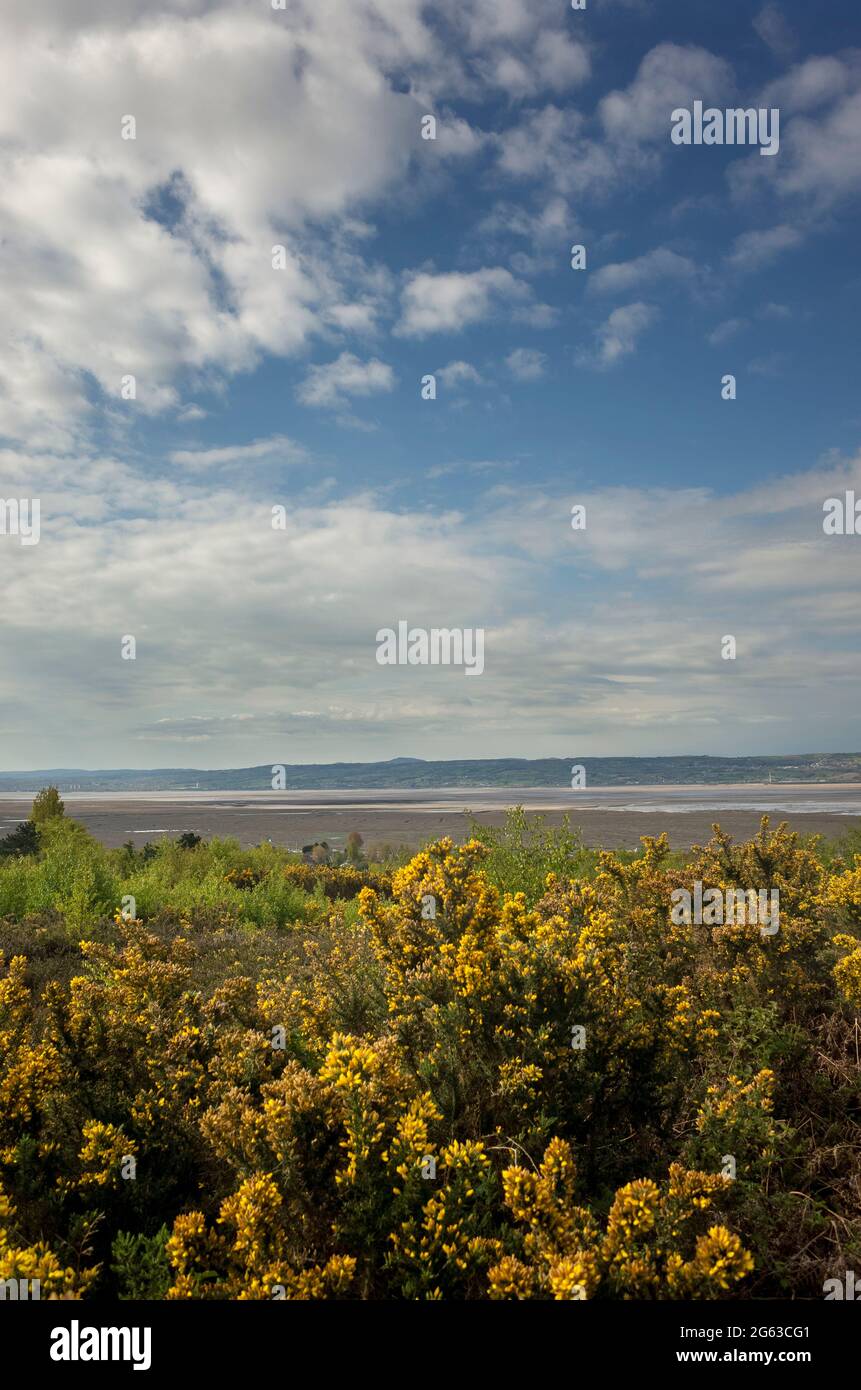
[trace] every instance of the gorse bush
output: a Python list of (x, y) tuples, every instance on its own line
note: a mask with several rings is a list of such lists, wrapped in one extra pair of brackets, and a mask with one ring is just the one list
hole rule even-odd
[[(538, 851), (555, 862), (539, 891), (516, 844), (530, 826), (514, 818), (514, 844), (438, 841), (389, 876), (288, 864), (270, 845), (248, 852), (228, 840), (188, 849), (163, 845), (148, 863), (124, 851), (98, 851), (86, 835), (51, 829), (22, 901), (33, 917), (0, 928), (0, 1277), (20, 1277), (38, 1267), (55, 1294), (216, 1299), (328, 1298), (499, 1299), (821, 1297), (823, 1280), (861, 1260), (861, 1072), (856, 1045), (861, 994), (861, 859), (830, 861), (783, 826), (737, 846), (721, 833), (682, 861), (662, 839), (645, 839), (640, 855), (591, 854), (539, 832)], [(780, 894), (780, 930), (673, 920), (674, 891), (774, 887)], [(69, 920), (107, 901), (114, 914), (72, 938)], [(137, 920), (123, 921), (114, 893), (137, 888)], [(333, 890), (333, 874), (356, 891), (350, 899)]]
[(391, 875), (381, 871), (361, 870), (348, 866), (334, 867), (293, 864), (286, 867), (283, 872), (285, 880), (309, 892), (320, 891), (329, 899), (353, 899), (364, 886), (383, 892), (391, 891)]

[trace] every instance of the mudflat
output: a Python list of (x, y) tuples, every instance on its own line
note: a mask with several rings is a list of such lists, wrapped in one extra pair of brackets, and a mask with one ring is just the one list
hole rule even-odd
[[(549, 825), (561, 825), (566, 813), (589, 847), (637, 847), (641, 836), (667, 833), (672, 846), (681, 850), (710, 839), (715, 821), (738, 840), (757, 832), (762, 814), (770, 815), (772, 826), (785, 819), (798, 832), (835, 838), (861, 823), (861, 784), (742, 784), (714, 786), (600, 788), (570, 792), (564, 788), (445, 788), (416, 791), (222, 792), (64, 794), (67, 814), (82, 822), (101, 843), (115, 847), (131, 839), (137, 846), (192, 831), (205, 838), (232, 836), (248, 846), (268, 840), (294, 849), (321, 839), (339, 848), (351, 831), (359, 831), (368, 847), (379, 844), (418, 846), (446, 834), (459, 841), (467, 837), (472, 819), (494, 827), (503, 824), (508, 806), (522, 805), (527, 811), (544, 813)], [(0, 797), (0, 834), (5, 834), (29, 814), (32, 799), (4, 793)]]

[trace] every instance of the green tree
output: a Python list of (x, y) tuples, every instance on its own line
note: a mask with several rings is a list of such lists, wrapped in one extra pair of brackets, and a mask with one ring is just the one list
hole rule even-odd
[(27, 856), (37, 854), (39, 849), (38, 832), (32, 819), (21, 822), (11, 833), (0, 839), (0, 857), (5, 857), (17, 855)]
[(56, 787), (50, 786), (39, 791), (34, 800), (31, 815), (31, 819), (37, 826), (56, 818), (63, 817), (65, 808)]

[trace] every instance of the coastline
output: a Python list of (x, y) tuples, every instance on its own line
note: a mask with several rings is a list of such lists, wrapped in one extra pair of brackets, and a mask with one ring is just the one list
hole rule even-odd
[[(268, 839), (295, 849), (321, 838), (338, 847), (352, 831), (358, 831), (368, 847), (378, 844), (418, 846), (431, 839), (449, 835), (459, 841), (467, 837), (471, 820), (494, 827), (503, 825), (508, 808), (520, 805), (531, 814), (544, 813), (549, 825), (560, 826), (567, 815), (588, 846), (637, 848), (642, 836), (667, 832), (672, 848), (683, 849), (710, 839), (715, 821), (737, 840), (757, 833), (763, 813), (775, 825), (784, 820), (801, 833), (836, 838), (861, 821), (861, 783), (742, 783), (738, 784), (616, 787), (568, 791), (563, 788), (476, 788), (468, 787), (354, 792), (227, 791), (63, 793), (66, 810), (106, 846), (117, 846), (131, 839), (137, 846), (192, 830), (205, 838), (234, 836), (246, 847)], [(29, 815), (31, 797), (0, 792), (0, 830), (4, 834)]]

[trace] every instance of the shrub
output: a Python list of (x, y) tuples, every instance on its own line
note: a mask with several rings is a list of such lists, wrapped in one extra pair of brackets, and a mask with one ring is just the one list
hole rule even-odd
[[(572, 843), (541, 838), (541, 892), (518, 848), (532, 830), (519, 821), (511, 859), (498, 843), (437, 841), (392, 874), (294, 863), (273, 846), (161, 844), (150, 860), (100, 848), (75, 824), (56, 818), (40, 831), (40, 856), (0, 864), (0, 892), (25, 906), (0, 924), (0, 1270), (40, 1267), (56, 1292), (125, 1298), (646, 1299), (821, 1296), (823, 1278), (861, 1258), (861, 1125), (856, 1047), (859, 1003), (855, 874), (779, 826), (737, 846), (720, 832), (682, 863), (661, 839), (645, 838), (639, 855), (591, 854), (571, 877)], [(780, 888), (780, 932), (765, 938), (755, 926), (708, 927), (672, 918), (673, 891), (695, 883)], [(117, 909), (119, 891), (136, 896), (137, 919), (126, 922)], [(508, 892), (487, 873), (490, 865), (528, 887)]]

